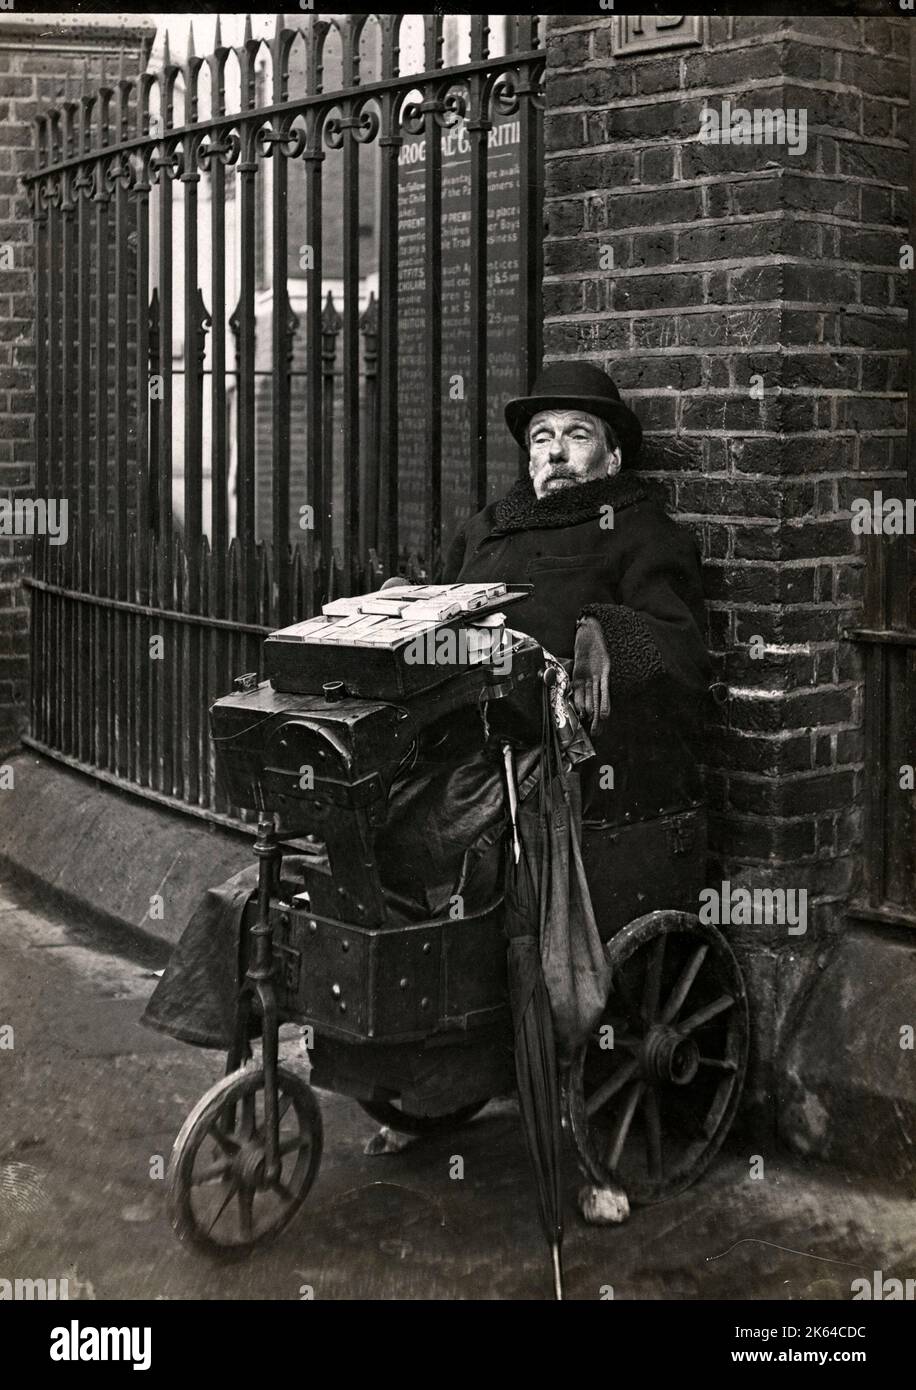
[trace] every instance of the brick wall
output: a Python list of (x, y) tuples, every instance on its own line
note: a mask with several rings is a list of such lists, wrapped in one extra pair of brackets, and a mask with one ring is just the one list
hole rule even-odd
[[(144, 17), (131, 18), (130, 24), (114, 27), (111, 18), (74, 24), (68, 15), (22, 16), (0, 16), (0, 245), (12, 246), (12, 257), (0, 257), (0, 498), (28, 495), (33, 487), (34, 447), (34, 368), (35, 362), (32, 227), (20, 176), (33, 166), (33, 121), (43, 108), (60, 104), (68, 79), (73, 97), (85, 69), (93, 88), (98, 84), (103, 54), (107, 55), (109, 79), (114, 75), (118, 51), (124, 45), (127, 71), (135, 72), (140, 64), (140, 41), (153, 35)], [(0, 538), (0, 755), (14, 745), (27, 720), (28, 642), (28, 595), (21, 582), (30, 565), (31, 541)]]
[[(766, 1112), (781, 1029), (823, 956), (858, 871), (863, 772), (862, 675), (856, 651), (841, 635), (859, 611), (863, 587), (861, 541), (850, 531), (849, 501), (878, 487), (899, 496), (905, 466), (906, 276), (899, 271), (899, 247), (907, 238), (907, 86), (909, 33), (906, 18), (707, 17), (702, 47), (614, 58), (609, 17), (566, 15), (549, 18), (546, 132), (545, 358), (589, 357), (610, 371), (650, 431), (644, 467), (662, 482), (683, 523), (694, 528), (705, 555), (710, 649), (732, 696), (713, 725), (708, 777), (713, 851), (712, 879), (808, 890), (810, 923), (804, 938), (780, 928), (738, 928), (733, 935), (750, 979), (757, 1028), (752, 1099)], [(704, 144), (698, 139), (701, 107), (732, 106), (807, 109), (807, 150), (795, 155), (784, 146)], [(605, 247), (613, 248), (613, 268), (600, 268)]]

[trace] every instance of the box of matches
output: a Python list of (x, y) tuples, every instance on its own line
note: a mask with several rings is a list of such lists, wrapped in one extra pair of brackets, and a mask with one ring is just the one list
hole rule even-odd
[[(394, 611), (360, 611), (379, 604), (379, 593), (331, 601), (324, 609), (324, 616), (273, 632), (263, 643), (263, 671), (275, 689), (287, 693), (318, 694), (333, 684), (333, 695), (339, 695), (338, 682), (353, 697), (381, 700), (398, 700), (447, 681), (456, 674), (456, 666), (479, 665), (497, 653), (503, 630), (502, 609), (529, 597), (531, 584), (410, 586), (418, 597), (403, 602), (400, 592), (387, 589), (381, 603), (390, 603)], [(441, 633), (451, 629), (457, 640), (441, 640)]]

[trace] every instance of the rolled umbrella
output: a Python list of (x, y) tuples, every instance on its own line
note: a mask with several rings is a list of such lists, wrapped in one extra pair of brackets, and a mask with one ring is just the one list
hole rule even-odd
[(514, 863), (518, 864), (521, 853), (521, 846), (518, 827), (518, 796), (514, 766), (514, 755), (510, 744), (505, 742), (502, 746), (512, 837)]
[(506, 892), (504, 902), (504, 929), (508, 938), (507, 957), (509, 997), (514, 1029), (514, 1057), (522, 1126), (535, 1178), (540, 1222), (551, 1254), (555, 1298), (563, 1299), (562, 1254), (563, 1228), (561, 1178), (561, 1111), (559, 1073), (551, 1009), (541, 967), (539, 933), (539, 895), (536, 848), (519, 836), (513, 753), (506, 743), (503, 748), (514, 853), (507, 855)]

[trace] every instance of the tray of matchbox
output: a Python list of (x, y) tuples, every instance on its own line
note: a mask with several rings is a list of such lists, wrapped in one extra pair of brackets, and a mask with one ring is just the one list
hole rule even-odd
[(322, 614), (271, 633), (263, 644), (263, 672), (277, 691), (320, 695), (329, 683), (342, 682), (343, 690), (335, 693), (368, 699), (393, 700), (417, 694), (472, 668), (504, 662), (508, 638), (503, 610), (531, 595), (532, 584), (482, 583), (475, 584), (405, 585), (335, 600), (324, 605)]

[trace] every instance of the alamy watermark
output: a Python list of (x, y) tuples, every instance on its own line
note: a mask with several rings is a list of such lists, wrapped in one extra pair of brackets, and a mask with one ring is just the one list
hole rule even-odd
[(79, 1320), (73, 1319), (68, 1326), (58, 1326), (51, 1330), (50, 1359), (57, 1361), (120, 1361), (131, 1362), (134, 1370), (148, 1370), (151, 1364), (151, 1328), (147, 1326), (97, 1327), (80, 1325)]
[(68, 537), (68, 503), (66, 499), (27, 498), (0, 498), (0, 537), (20, 537), (38, 535), (47, 535), (52, 546), (66, 544)]
[(68, 1278), (23, 1278), (17, 1277), (12, 1279), (0, 1278), (0, 1301), (68, 1301), (70, 1297)]
[(885, 498), (883, 492), (875, 490), (871, 497), (857, 497), (851, 503), (851, 528), (854, 535), (913, 535), (916, 531), (916, 499), (911, 498), (903, 499), (892, 497)]
[(727, 880), (722, 882), (720, 888), (704, 888), (699, 895), (700, 908), (698, 914), (701, 923), (720, 926), (741, 925), (786, 925), (789, 935), (803, 935), (807, 929), (807, 890), (776, 888), (750, 888), (734, 886)]
[(430, 628), (411, 640), (404, 650), (403, 659), (409, 665), (471, 666), (486, 661), (493, 672), (502, 675), (509, 674), (512, 666), (512, 644), (490, 636), (488, 628)]
[(700, 112), (699, 140), (704, 143), (727, 145), (751, 144), (760, 145), (785, 145), (791, 154), (803, 154), (807, 148), (807, 111), (803, 108), (757, 108), (749, 109), (732, 105), (730, 99), (724, 98), (719, 110), (705, 105)]
[(863, 1277), (852, 1280), (851, 1289), (853, 1300), (895, 1301), (902, 1300), (916, 1301), (916, 1278), (899, 1279), (894, 1277), (886, 1278), (881, 1270), (874, 1270), (871, 1280)]

